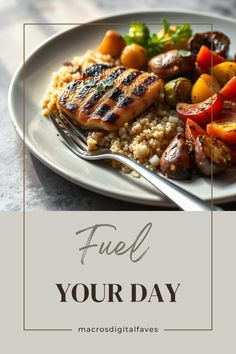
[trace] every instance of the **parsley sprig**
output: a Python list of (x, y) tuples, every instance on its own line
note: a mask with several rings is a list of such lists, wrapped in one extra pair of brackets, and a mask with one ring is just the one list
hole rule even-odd
[(96, 90), (99, 92), (103, 93), (105, 92), (107, 88), (112, 87), (114, 83), (114, 79), (108, 77), (108, 78), (100, 82), (99, 83), (96, 87)]
[(114, 83), (114, 79), (110, 77), (109, 77), (104, 80), (100, 81), (97, 79), (85, 82), (85, 85), (88, 89), (93, 88), (98, 92), (100, 93), (104, 93), (107, 89), (107, 88), (112, 87)]
[(147, 50), (147, 54), (148, 58), (150, 58), (160, 53), (164, 50), (164, 46), (167, 42), (173, 45), (175, 45), (179, 42), (186, 40), (192, 36), (192, 30), (189, 24), (176, 25), (174, 29), (171, 25), (167, 20), (163, 19), (162, 21), (163, 25), (163, 32), (160, 36), (156, 33), (151, 34), (149, 29), (145, 23), (133, 22), (131, 23), (128, 34), (127, 33), (124, 37), (126, 44), (131, 44), (135, 43), (141, 45)]

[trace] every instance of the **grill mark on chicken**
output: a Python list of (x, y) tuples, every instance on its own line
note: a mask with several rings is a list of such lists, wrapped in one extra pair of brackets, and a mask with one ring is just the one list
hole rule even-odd
[(107, 104), (103, 104), (96, 112), (96, 114), (100, 116), (101, 117), (102, 117), (110, 110), (110, 106)]
[(115, 79), (123, 73), (126, 69), (125, 67), (119, 67), (119, 68), (115, 70), (112, 74), (108, 76), (106, 80)]
[(59, 101), (61, 105), (66, 105), (70, 94), (71, 93), (76, 90), (76, 88), (80, 85), (80, 81), (78, 80), (76, 80), (74, 81), (68, 85), (65, 89), (65, 95), (64, 95), (59, 98)]
[(158, 77), (156, 76), (150, 76), (148, 77), (143, 81), (144, 85), (149, 85), (153, 83), (158, 80)]
[(146, 87), (142, 84), (138, 86), (132, 91), (133, 94), (137, 96), (141, 96), (145, 93), (146, 89)]
[(145, 92), (150, 84), (154, 83), (157, 79), (156, 77), (149, 77), (145, 79), (144, 80), (139, 86), (135, 87), (133, 91), (132, 90), (132, 94), (136, 95), (137, 96), (142, 96)]
[(134, 102), (134, 99), (131, 97), (128, 96), (126, 97), (117, 104), (117, 107), (120, 108), (126, 108)]
[(111, 66), (113, 65), (105, 64), (94, 64), (93, 66), (85, 70), (83, 74), (82, 72), (82, 77), (83, 79), (87, 78), (88, 79), (89, 77), (94, 79), (91, 79), (87, 82), (85, 82), (85, 86), (78, 92), (77, 97), (78, 98), (80, 99), (83, 98), (97, 85), (101, 78), (101, 75), (107, 70), (113, 67)]
[(141, 73), (141, 71), (134, 71), (125, 78), (122, 82), (124, 85), (130, 85)]
[[(82, 108), (89, 109), (88, 115), (89, 113), (93, 119), (99, 119), (100, 115), (98, 111), (101, 105), (108, 100), (108, 97), (111, 91), (123, 78), (124, 77), (123, 72), (127, 73), (126, 72), (127, 70), (125, 67), (121, 66), (119, 67), (114, 67), (109, 69), (105, 72), (102, 74), (102, 78), (99, 80), (98, 84), (94, 87), (92, 95), (91, 95), (86, 99), (84, 100), (86, 101), (83, 106), (82, 104)], [(96, 89), (99, 93), (101, 90), (102, 94), (100, 98), (94, 100), (94, 95), (96, 95)], [(109, 104), (111, 111), (113, 106), (112, 102), (108, 102), (108, 106)]]
[[(122, 81), (128, 76), (133, 69), (128, 69), (122, 66), (123, 67), (119, 67), (118, 72), (121, 75), (114, 75), (118, 77), (112, 80), (113, 84), (110, 88), (109, 86), (108, 88), (104, 94), (104, 96), (95, 104), (97, 105), (93, 107), (93, 112), (92, 116), (95, 120), (97, 118), (99, 114), (97, 112), (100, 108), (100, 107), (105, 101), (110, 107), (110, 111), (112, 111), (116, 104), (116, 102), (118, 102), (122, 99), (127, 95), (129, 90), (130, 90), (129, 87), (124, 87), (124, 85), (122, 85)], [(108, 81), (109, 83), (109, 78)]]
[(117, 88), (115, 88), (109, 96), (110, 99), (116, 101), (114, 102), (118, 102), (118, 101), (123, 94), (123, 91), (121, 89)]
[(82, 77), (85, 78), (96, 76), (97, 76), (109, 68), (113, 67), (112, 66), (111, 64), (94, 64), (94, 65), (87, 69), (83, 72)]
[(85, 97), (87, 93), (91, 91), (99, 81), (98, 77), (97, 79), (94, 79), (87, 82), (85, 80), (84, 85), (79, 92), (78, 92), (76, 97), (80, 99)]
[(160, 94), (164, 82), (154, 74), (141, 71), (120, 66), (115, 67), (110, 65), (100, 64), (96, 64), (88, 69), (77, 79), (66, 87), (61, 95), (58, 99), (58, 109), (66, 113), (73, 119), (86, 129), (103, 129), (111, 131), (116, 130), (125, 123), (135, 118), (151, 105), (157, 98)]
[(102, 121), (107, 122), (114, 122), (119, 118), (118, 114), (112, 112), (108, 113), (104, 118), (103, 116)]
[(105, 72), (100, 72), (99, 76), (94, 77), (91, 80), (87, 79), (84, 83), (85, 86), (81, 88), (76, 97), (81, 100), (81, 105), (86, 104), (92, 96), (91, 94), (91, 97), (87, 97), (90, 92), (94, 91), (97, 86), (98, 86), (100, 82), (104, 81), (103, 79), (105, 76), (105, 80), (108, 80), (108, 76), (107, 78), (105, 74), (109, 71), (113, 72), (109, 75), (109, 80), (114, 80), (117, 77), (115, 76), (119, 76), (125, 69), (126, 68), (120, 67), (116, 70), (112, 69), (109, 65), (106, 66), (108, 67)]
[(76, 97), (79, 99), (83, 98), (88, 93), (92, 87), (90, 86), (84, 86), (79, 92)]
[(63, 96), (59, 98), (59, 102), (63, 107), (65, 105), (68, 97)]
[(97, 86), (95, 84), (94, 90), (98, 89), (99, 85), (104, 85), (104, 89), (102, 86), (101, 91), (96, 91), (87, 101), (83, 106), (82, 108), (89, 109), (91, 109), (97, 102), (98, 104), (98, 100), (103, 97), (106, 91), (108, 91), (109, 88), (114, 86), (115, 82), (115, 78), (116, 79), (126, 70), (125, 67), (117, 67), (119, 68), (115, 68), (105, 79), (101, 80), (98, 81)]
[(76, 89), (79, 84), (80, 86), (80, 81), (78, 80), (76, 80), (74, 81), (68, 85), (66, 89), (68, 89), (66, 90), (70, 92)]
[(73, 103), (67, 103), (66, 105), (66, 109), (67, 109), (71, 112), (73, 112), (77, 110), (78, 106), (77, 104)]
[(99, 99), (103, 96), (103, 92), (96, 92), (83, 106), (84, 109), (91, 109)]
[[(142, 78), (142, 72), (138, 71), (134, 71), (134, 72), (125, 77), (126, 78), (122, 80), (120, 85), (113, 90), (109, 97), (112, 101), (119, 102), (124, 99), (126, 92), (124, 91), (130, 90), (130, 86), (133, 85), (133, 87), (136, 83), (135, 79), (137, 78), (141, 80)], [(125, 87), (122, 85), (125, 84)], [(129, 81), (129, 86), (128, 84)]]

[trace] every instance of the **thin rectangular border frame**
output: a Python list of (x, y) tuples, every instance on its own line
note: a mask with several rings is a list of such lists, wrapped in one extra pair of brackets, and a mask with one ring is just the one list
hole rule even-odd
[[(26, 30), (26, 26), (32, 26), (36, 25), (40, 26), (45, 25), (49, 26), (52, 25), (66, 25), (70, 26), (91, 25), (97, 26), (98, 25), (117, 25), (120, 23), (113, 22), (111, 23), (107, 22), (101, 23), (63, 22), (27, 22), (23, 24), (23, 107), (22, 111), (23, 115), (23, 231), (23, 300), (23, 331), (34, 332), (50, 331), (53, 332), (70, 332), (74, 330), (71, 328), (32, 328), (26, 327), (26, 255), (26, 237), (25, 233), (26, 229), (26, 212), (25, 208), (26, 204), (26, 198), (25, 194), (26, 188), (25, 178), (26, 174), (26, 163), (25, 158), (26, 152), (25, 133), (26, 129), (25, 122), (25, 87), (26, 89), (25, 80), (25, 61), (26, 63), (25, 46), (26, 43), (25, 38)], [(213, 205), (213, 165), (211, 162), (211, 187), (210, 191), (211, 195), (210, 205), (211, 203), (210, 220), (210, 328), (164, 328), (163, 331), (166, 332), (205, 332), (214, 330), (214, 260), (213, 227), (214, 222)], [(211, 28), (211, 32), (213, 32), (213, 23), (191, 23), (191, 25), (209, 25)], [(162, 23), (155, 22), (154, 25), (159, 25)], [(184, 24), (176, 22), (175, 24)], [(213, 118), (211, 116), (211, 121)], [(152, 23), (148, 23), (149, 25)]]

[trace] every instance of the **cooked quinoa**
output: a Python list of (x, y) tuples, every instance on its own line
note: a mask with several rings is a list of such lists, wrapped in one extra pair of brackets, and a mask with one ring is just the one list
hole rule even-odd
[[(163, 152), (178, 132), (183, 132), (183, 124), (176, 115), (176, 111), (168, 111), (163, 105), (163, 103), (157, 102), (135, 120), (129, 123), (125, 123), (117, 132), (89, 132), (87, 141), (88, 149), (91, 150), (95, 150), (100, 147), (110, 148), (114, 152), (122, 153), (136, 160), (148, 168), (153, 171), (158, 169), (160, 158)], [(114, 161), (112, 163), (113, 168), (120, 168), (125, 172), (130, 172), (129, 168)]]
[[(176, 115), (176, 112), (167, 108), (161, 100), (154, 104), (146, 111), (133, 121), (126, 123), (117, 132), (93, 131), (88, 132), (87, 144), (90, 151), (102, 147), (110, 148), (112, 151), (122, 153), (136, 160), (148, 168), (153, 171), (158, 169), (160, 158), (163, 152), (177, 133), (183, 132), (183, 125)], [(80, 57), (76, 57), (72, 60), (64, 63), (58, 71), (53, 73), (52, 81), (47, 91), (42, 103), (43, 113), (46, 117), (57, 110), (57, 100), (58, 96), (66, 85), (73, 80), (79, 77), (80, 73), (90, 66), (96, 63), (101, 63), (116, 64), (110, 55), (103, 55), (97, 52), (91, 51), (87, 51), (85, 55)], [(112, 161), (112, 167), (117, 168), (121, 168), (123, 172), (130, 172), (129, 168), (115, 161)], [(136, 177), (139, 175), (133, 171), (132, 175)]]

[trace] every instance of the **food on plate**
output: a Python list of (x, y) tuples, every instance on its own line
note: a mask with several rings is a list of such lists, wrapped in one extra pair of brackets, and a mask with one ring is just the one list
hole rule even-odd
[(203, 45), (211, 49), (216, 53), (223, 57), (227, 57), (229, 49), (230, 44), (230, 40), (228, 36), (221, 32), (217, 31), (211, 31), (209, 32), (197, 33), (192, 36), (189, 41), (188, 46), (189, 44), (189, 49), (192, 53), (196, 55), (199, 51), (202, 45)]
[(108, 31), (107, 31), (103, 39), (98, 48), (98, 51), (103, 54), (108, 54), (115, 58), (119, 57), (123, 48), (125, 47), (125, 42), (122, 36), (117, 32), (110, 30)]
[(212, 66), (219, 64), (225, 61), (225, 59), (218, 54), (211, 50), (207, 47), (203, 45), (201, 46), (196, 58), (196, 61), (199, 67), (205, 70), (209, 70)]
[[(103, 131), (89, 131), (87, 143), (90, 151), (103, 147), (110, 148), (112, 151), (127, 155), (129, 157), (133, 158), (154, 172), (159, 169), (159, 164), (161, 155), (168, 145), (171, 140), (180, 132), (184, 132), (184, 128), (182, 123), (173, 110), (167, 111), (165, 106), (164, 106), (158, 102), (152, 105), (148, 110), (144, 112), (137, 118), (129, 123), (126, 123), (116, 131), (109, 132)], [(124, 173), (131, 172), (126, 166), (120, 165), (116, 162), (112, 160), (112, 166), (115, 168), (121, 168)], [(132, 172), (133, 177), (138, 175), (134, 172)]]
[(131, 44), (126, 46), (125, 47), (122, 52), (120, 58), (121, 64), (127, 67), (128, 68), (141, 69), (145, 68), (145, 66), (147, 62), (147, 50), (138, 44)]
[(202, 74), (193, 85), (191, 93), (191, 97), (192, 103), (199, 103), (204, 101), (216, 93), (220, 91), (221, 87), (214, 77), (208, 74)]
[[(163, 47), (165, 51), (171, 50), (174, 49), (178, 49), (187, 50), (188, 48), (188, 41), (192, 33), (190, 26), (187, 24), (181, 26), (171, 25), (166, 21), (164, 19), (163, 23), (164, 23), (163, 29), (162, 29), (157, 33), (157, 37), (163, 39)], [(180, 37), (176, 39), (175, 38), (175, 37)]]
[(225, 100), (224, 103), (223, 111), (221, 112), (236, 112), (236, 101), (235, 99), (233, 100)]
[(112, 66), (105, 64), (96, 64), (82, 72), (80, 77), (66, 86), (63, 92), (58, 99), (58, 108), (80, 124), (83, 128), (88, 129), (100, 128), (111, 131), (116, 130), (127, 122), (133, 120), (152, 104), (160, 95), (162, 88), (162, 80), (153, 74), (133, 69), (128, 69), (123, 66)]
[(189, 147), (186, 141), (184, 134), (179, 133), (170, 143), (169, 145), (163, 153), (160, 160), (160, 169), (163, 174), (164, 175), (169, 178), (176, 179), (190, 179), (192, 172), (192, 161)]
[(114, 65), (115, 63), (114, 59), (108, 54), (106, 55), (90, 50), (88, 50), (83, 56), (75, 57), (71, 60), (64, 62), (62, 67), (57, 71), (52, 73), (52, 79), (50, 84), (46, 91), (42, 104), (43, 112), (44, 115), (47, 116), (54, 112), (58, 112), (57, 105), (58, 98), (62, 91), (66, 85), (80, 76), (82, 71), (86, 70), (89, 67), (97, 63), (102, 64), (109, 64)]
[(225, 62), (215, 65), (212, 69), (212, 73), (215, 78), (220, 84), (225, 85), (229, 80), (235, 76), (236, 76), (236, 62), (226, 61)]
[(134, 43), (139, 44), (147, 50), (147, 55), (149, 59), (156, 55), (161, 53), (167, 50), (175, 49), (175, 47), (184, 43), (191, 37), (192, 33), (191, 26), (187, 24), (172, 26), (167, 20), (163, 20), (163, 29), (157, 33), (153, 33), (151, 34), (149, 29), (145, 23), (132, 22), (129, 29), (128, 33), (124, 37), (125, 41), (127, 45)]
[(230, 147), (232, 156), (232, 164), (236, 165), (236, 145), (234, 145)]
[(180, 50), (174, 49), (158, 55), (153, 57), (149, 60), (148, 65), (149, 70), (157, 75), (162, 78), (167, 78), (172, 77), (176, 75), (193, 71), (195, 63), (195, 59), (193, 55), (189, 52), (184, 50)]
[(205, 135), (198, 136), (194, 145), (194, 151), (195, 163), (200, 172), (206, 176), (210, 176), (212, 172), (213, 174), (217, 174), (224, 171), (231, 166), (232, 162), (232, 157), (231, 152), (228, 146), (224, 142), (219, 139), (210, 137)]
[(195, 144), (196, 140), (199, 135), (207, 135), (207, 134), (206, 130), (205, 130), (194, 121), (188, 118), (186, 122), (185, 129), (185, 137), (187, 141), (193, 144)]
[(193, 120), (200, 125), (205, 125), (213, 119), (217, 118), (221, 112), (223, 108), (223, 103), (224, 103), (222, 94), (216, 93), (204, 101), (199, 103), (178, 103), (176, 107), (177, 112), (180, 118), (186, 121), (188, 117), (189, 118)]
[[(236, 62), (228, 56), (230, 40), (226, 34), (218, 31), (193, 34), (189, 24), (174, 25), (163, 19), (163, 26), (154, 32), (144, 23), (132, 22), (125, 35), (111, 29), (106, 32), (98, 45), (97, 51), (89, 50), (83, 55), (64, 62), (63, 66), (53, 74), (52, 81), (46, 93), (43, 103), (43, 113), (47, 116), (52, 114), (65, 113), (85, 131), (89, 151), (105, 147), (134, 159), (153, 171), (161, 171), (167, 178), (180, 179), (189, 179), (197, 173), (206, 176), (222, 172), (231, 166), (234, 160), (236, 146)], [(137, 174), (118, 162), (112, 161), (112, 167), (119, 168), (137, 177)]]
[(208, 135), (211, 136), (219, 138), (226, 143), (234, 145), (236, 144), (236, 113), (234, 112), (225, 112), (220, 115), (219, 119), (216, 120), (208, 124), (206, 128)]
[(192, 84), (190, 80), (186, 78), (182, 77), (181, 77), (174, 79), (167, 82), (164, 86), (164, 94), (165, 100), (170, 106), (175, 107), (176, 107), (177, 103), (180, 102), (189, 102), (192, 88)]
[(223, 96), (225, 100), (236, 100), (236, 76), (233, 76), (222, 88), (220, 91), (220, 92)]

